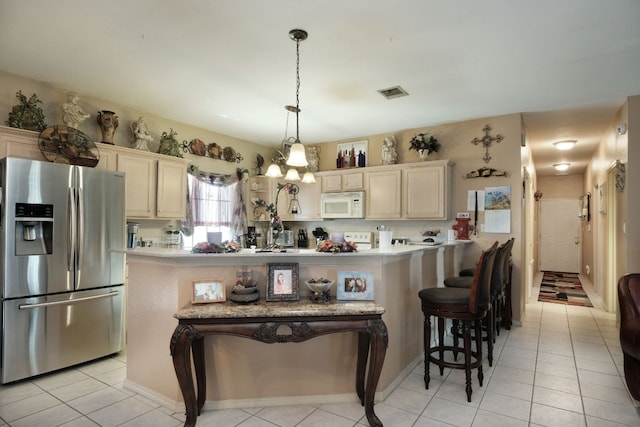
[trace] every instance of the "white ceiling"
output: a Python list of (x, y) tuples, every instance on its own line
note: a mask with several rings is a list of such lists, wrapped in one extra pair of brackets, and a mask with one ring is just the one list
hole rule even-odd
[[(111, 0), (0, 0), (0, 69), (50, 83), (136, 109), (266, 145), (279, 145), (284, 135), (286, 115), (284, 104), (295, 104), (295, 43), (288, 38), (289, 29), (300, 28), (309, 31), (309, 39), (301, 43), (300, 136), (304, 143), (345, 139), (518, 112), (524, 113), (525, 124), (539, 174), (552, 174), (550, 165), (564, 159), (573, 162), (572, 174), (583, 169), (605, 130), (627, 96), (640, 94), (640, 0), (487, 0), (483, 1), (387, 0)], [(552, 141), (577, 138), (578, 146), (566, 155), (550, 149)], [(400, 84), (411, 96), (387, 100), (376, 91)], [(295, 132), (295, 125), (290, 124), (289, 135)]]

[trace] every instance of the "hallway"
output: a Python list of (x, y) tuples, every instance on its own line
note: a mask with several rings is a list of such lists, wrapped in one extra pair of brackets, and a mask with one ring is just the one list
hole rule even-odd
[[(446, 370), (442, 379), (432, 370), (431, 389), (424, 390), (422, 363), (384, 401), (376, 404), (375, 411), (387, 427), (413, 426), (420, 427), (443, 426), (562, 426), (615, 427), (640, 425), (640, 415), (627, 394), (622, 376), (622, 356), (619, 344), (615, 316), (596, 308), (578, 307), (532, 301), (527, 307), (527, 320), (521, 325), (501, 333), (497, 341), (494, 367), (485, 366), (485, 385), (480, 389), (474, 376), (472, 403), (466, 403), (463, 372)], [(123, 388), (126, 366), (125, 354), (13, 385), (0, 386), (0, 426), (64, 426), (69, 427), (92, 426), (180, 426), (184, 421), (184, 416)], [(354, 401), (345, 403), (309, 404), (278, 407), (214, 410), (205, 408), (196, 426), (234, 426), (251, 427), (274, 426), (367, 426), (362, 407)]]

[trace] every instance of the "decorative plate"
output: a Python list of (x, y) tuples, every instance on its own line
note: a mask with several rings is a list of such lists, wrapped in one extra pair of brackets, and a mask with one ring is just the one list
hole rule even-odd
[(98, 148), (91, 138), (82, 132), (74, 128), (63, 125), (57, 125), (44, 129), (39, 136), (39, 148), (45, 158), (51, 162), (92, 167), (97, 165), (100, 157)]
[(211, 143), (207, 146), (207, 150), (208, 156), (214, 159), (219, 159), (221, 158), (220, 147), (215, 143)]
[(207, 148), (205, 142), (199, 139), (193, 139), (189, 144), (189, 149), (192, 154), (200, 156), (205, 156), (207, 152)]
[(235, 162), (236, 160), (236, 154), (235, 150), (231, 147), (225, 147), (223, 150), (223, 159), (229, 162)]

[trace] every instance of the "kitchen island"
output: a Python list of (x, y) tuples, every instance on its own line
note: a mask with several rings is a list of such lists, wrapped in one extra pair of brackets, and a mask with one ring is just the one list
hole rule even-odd
[[(313, 278), (325, 277), (335, 280), (339, 271), (367, 271), (373, 280), (375, 302), (386, 309), (383, 318), (388, 330), (389, 345), (377, 389), (376, 399), (384, 399), (420, 361), (422, 350), (422, 329), (423, 319), (417, 292), (423, 288), (438, 286), (444, 276), (453, 275), (460, 266), (461, 254), (466, 242), (453, 242), (449, 244), (428, 247), (403, 245), (384, 251), (375, 249), (339, 254), (318, 253), (312, 250), (291, 251), (279, 253), (244, 251), (232, 254), (193, 254), (189, 251), (153, 248), (127, 249), (128, 273), (127, 387), (177, 410), (184, 405), (169, 351), (169, 341), (178, 322), (173, 315), (192, 300), (193, 280), (223, 279), (228, 295), (236, 280), (236, 273), (244, 266), (253, 270), (263, 301), (266, 290), (268, 263), (299, 263), (300, 299), (307, 299), (309, 293), (303, 281)], [(358, 348), (358, 334), (335, 334), (319, 337), (303, 344), (282, 343), (266, 345), (232, 336), (210, 336), (205, 339), (206, 369), (216, 380), (207, 383), (207, 401), (204, 409), (353, 401), (358, 399), (353, 386)], [(335, 285), (331, 290), (331, 297), (336, 298)]]

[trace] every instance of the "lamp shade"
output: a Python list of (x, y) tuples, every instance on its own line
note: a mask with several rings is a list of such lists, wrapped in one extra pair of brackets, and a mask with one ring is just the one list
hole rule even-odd
[(300, 181), (300, 176), (297, 170), (293, 168), (290, 168), (287, 172), (284, 179), (286, 180), (284, 181)]
[(286, 164), (290, 166), (297, 167), (304, 167), (308, 166), (308, 162), (306, 158), (305, 152), (305, 148), (303, 144), (299, 142), (295, 142), (295, 143), (291, 145), (288, 159), (286, 160)]
[(561, 171), (565, 171), (569, 169), (570, 163), (559, 163), (553, 165), (556, 170)]
[(302, 178), (302, 182), (305, 183), (316, 183), (316, 181), (315, 177), (313, 173), (309, 171), (305, 172)]
[(268, 168), (266, 174), (265, 172), (265, 176), (274, 178), (278, 178), (283, 176), (280, 168), (277, 164), (273, 163)]

